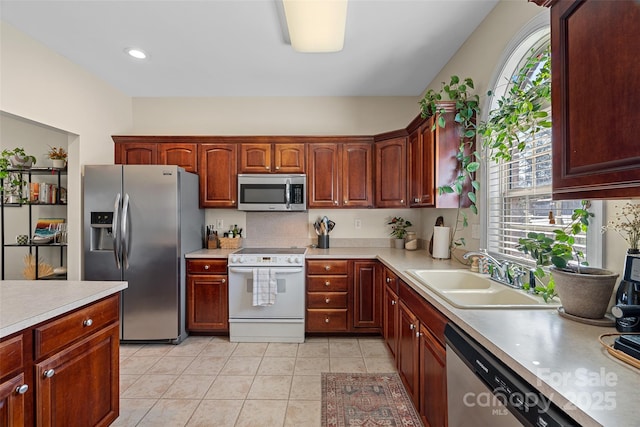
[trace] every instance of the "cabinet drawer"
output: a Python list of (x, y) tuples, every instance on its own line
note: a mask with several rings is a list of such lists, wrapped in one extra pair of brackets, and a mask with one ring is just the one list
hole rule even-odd
[(78, 339), (89, 335), (99, 330), (109, 324), (118, 321), (119, 311), (119, 297), (116, 295), (73, 312), (62, 317), (57, 320), (49, 322), (34, 329), (34, 342), (35, 358), (38, 359), (45, 355), (69, 345), (69, 344)]
[(307, 309), (307, 332), (320, 332), (343, 331), (347, 330), (347, 309), (329, 309), (325, 310), (313, 309)]
[(220, 273), (227, 274), (227, 260), (223, 259), (216, 260), (210, 259), (203, 259), (199, 260), (187, 260), (187, 274), (201, 274)]
[(307, 294), (307, 308), (342, 308), (347, 309), (347, 292), (312, 292)]
[(348, 262), (345, 260), (307, 260), (307, 274), (311, 275), (324, 274), (338, 275), (342, 274), (346, 275), (348, 270), (347, 266)]
[(18, 370), (22, 370), (24, 362), (23, 343), (22, 334), (13, 338), (7, 340), (0, 343), (0, 378), (13, 372)]
[(341, 276), (311, 276), (306, 278), (308, 283), (307, 290), (311, 292), (321, 292), (342, 291), (346, 292), (348, 290), (347, 281), (347, 277)]

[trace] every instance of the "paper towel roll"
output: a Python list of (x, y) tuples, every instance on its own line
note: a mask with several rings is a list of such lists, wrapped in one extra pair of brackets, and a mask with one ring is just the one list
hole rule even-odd
[(434, 226), (433, 243), (433, 258), (446, 259), (450, 257), (449, 247), (450, 243), (450, 236), (451, 228), (443, 226)]

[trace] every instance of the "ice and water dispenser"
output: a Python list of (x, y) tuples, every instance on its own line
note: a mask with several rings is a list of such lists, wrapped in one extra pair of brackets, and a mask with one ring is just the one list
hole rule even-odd
[(112, 228), (113, 218), (113, 212), (91, 212), (91, 251), (108, 250), (113, 250), (113, 232)]

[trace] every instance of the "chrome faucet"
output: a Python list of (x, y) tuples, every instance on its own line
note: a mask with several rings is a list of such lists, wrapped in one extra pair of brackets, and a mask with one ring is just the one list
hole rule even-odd
[(473, 256), (483, 257), (492, 263), (493, 267), (493, 271), (490, 277), (493, 280), (511, 287), (522, 288), (522, 277), (524, 274), (524, 270), (514, 263), (511, 269), (512, 264), (507, 260), (499, 261), (495, 258), (482, 250), (480, 251), (474, 251), (466, 252), (463, 256), (464, 259), (468, 259)]

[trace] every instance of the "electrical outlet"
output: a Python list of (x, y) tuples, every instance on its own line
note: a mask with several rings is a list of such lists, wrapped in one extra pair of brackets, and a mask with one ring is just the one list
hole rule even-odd
[(361, 219), (357, 218), (356, 218), (354, 221), (354, 225), (355, 229), (361, 229), (361, 224), (362, 226)]
[(477, 224), (472, 224), (471, 229), (471, 237), (475, 239), (480, 239), (480, 226)]
[(223, 219), (216, 219), (216, 229), (218, 230), (222, 230), (224, 227), (224, 223)]

